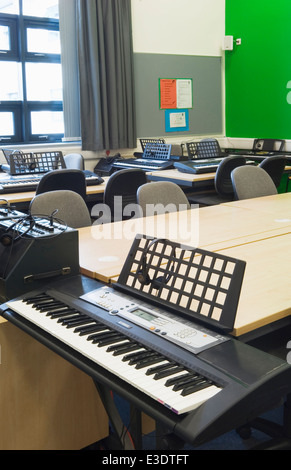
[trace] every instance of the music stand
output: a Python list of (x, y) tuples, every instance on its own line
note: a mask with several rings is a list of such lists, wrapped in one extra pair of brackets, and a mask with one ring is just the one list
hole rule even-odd
[[(201, 322), (224, 332), (232, 331), (234, 324), (239, 297), (246, 263), (242, 261), (221, 254), (187, 246), (164, 239), (156, 239), (147, 237), (143, 235), (137, 235), (133, 243), (118, 280), (114, 287), (147, 301), (168, 309), (174, 313), (182, 316), (188, 320)], [(144, 284), (141, 281), (141, 274), (148, 276), (149, 282)]]
[(10, 166), (10, 175), (33, 174), (38, 174), (45, 173), (49, 171), (63, 168), (67, 168), (66, 167), (62, 153), (63, 152), (57, 151), (53, 152), (47, 152), (25, 153), (17, 152), (10, 154), (7, 158), (8, 162)]

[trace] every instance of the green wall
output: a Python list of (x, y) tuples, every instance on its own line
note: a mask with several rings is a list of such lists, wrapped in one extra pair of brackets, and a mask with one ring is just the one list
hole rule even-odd
[(230, 137), (263, 138), (272, 138), (291, 139), (291, 0), (226, 0), (226, 35), (233, 35), (234, 39), (241, 38), (241, 45), (234, 45), (233, 51), (225, 51), (226, 105), (225, 111), (226, 127), (226, 136)]

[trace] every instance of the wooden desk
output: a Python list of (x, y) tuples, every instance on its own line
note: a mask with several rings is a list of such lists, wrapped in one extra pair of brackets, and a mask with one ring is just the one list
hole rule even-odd
[(199, 246), (209, 250), (217, 251), (227, 248), (281, 235), (291, 231), (291, 220), (277, 219), (272, 214), (246, 210), (234, 206), (220, 205), (174, 213), (113, 223), (100, 226), (96, 225), (79, 229), (79, 251), (81, 271), (84, 275), (106, 282), (111, 282), (119, 275), (136, 233), (157, 237), (163, 237), (195, 247)]
[[(218, 251), (246, 261), (247, 266), (242, 293), (234, 329), (234, 334), (238, 336), (291, 314), (290, 280), (286, 274), (291, 267), (291, 218), (277, 217), (278, 206), (275, 213), (271, 208), (276, 202), (271, 199), (268, 212), (268, 203), (266, 199), (264, 211), (247, 209), (237, 204), (215, 206), (187, 211), (179, 213), (180, 219), (177, 223), (177, 213), (139, 219), (111, 224), (80, 229), (80, 263), (82, 273), (105, 282), (116, 282), (136, 233), (145, 234), (157, 237), (165, 236), (166, 238), (192, 246), (197, 246), (213, 251)], [(192, 228), (187, 234), (184, 229), (187, 225)], [(278, 203), (285, 198), (278, 194)]]
[(290, 273), (291, 257), (291, 233), (223, 250), (220, 252), (226, 255), (247, 261), (246, 268), (234, 328), (234, 335), (239, 336), (291, 315)]
[(208, 182), (212, 183), (215, 177), (215, 173), (194, 174), (186, 173), (181, 172), (176, 169), (169, 170), (155, 171), (148, 174), (148, 181), (169, 181), (174, 182), (180, 186), (193, 187), (199, 183)]
[(291, 193), (280, 193), (282, 194), (261, 197), (236, 201), (229, 202), (222, 204), (228, 206), (235, 207), (258, 212), (263, 213), (268, 213), (273, 214), (275, 218), (290, 219), (291, 222)]

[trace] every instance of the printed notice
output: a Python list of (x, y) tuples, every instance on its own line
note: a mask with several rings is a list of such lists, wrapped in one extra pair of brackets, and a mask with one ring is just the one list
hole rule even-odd
[(170, 113), (170, 127), (173, 128), (178, 128), (185, 127), (186, 125), (186, 117), (185, 112)]
[(160, 82), (160, 105), (161, 109), (175, 109), (177, 106), (177, 87), (176, 80), (174, 79), (161, 79)]
[(183, 108), (188, 109), (193, 107), (192, 79), (159, 79), (160, 93), (160, 109), (181, 109)]
[(192, 108), (192, 80), (188, 79), (189, 80), (185, 79), (186, 80), (177, 80), (177, 108)]
[(166, 132), (178, 132), (189, 131), (189, 110), (187, 109), (180, 110), (174, 109), (166, 109), (165, 112), (165, 128)]

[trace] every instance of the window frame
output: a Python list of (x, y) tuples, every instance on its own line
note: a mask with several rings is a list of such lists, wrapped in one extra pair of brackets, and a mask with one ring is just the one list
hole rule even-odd
[(54, 18), (44, 18), (19, 15), (4, 13), (0, 13), (0, 25), (9, 26), (10, 42), (11, 49), (6, 53), (0, 53), (0, 61), (13, 61), (21, 63), (23, 86), (23, 101), (0, 101), (0, 112), (7, 112), (7, 110), (13, 113), (14, 127), (14, 136), (0, 136), (0, 143), (15, 143), (24, 144), (52, 142), (61, 142), (65, 134), (32, 134), (31, 123), (31, 111), (37, 110), (50, 111), (63, 111), (63, 101), (28, 101), (26, 94), (26, 77), (25, 64), (29, 62), (40, 63), (56, 63), (61, 64), (61, 54), (54, 54), (35, 52), (29, 52), (27, 49), (27, 29), (45, 29), (55, 31), (59, 31), (59, 20)]

